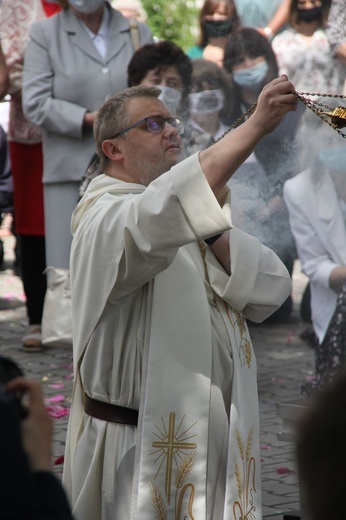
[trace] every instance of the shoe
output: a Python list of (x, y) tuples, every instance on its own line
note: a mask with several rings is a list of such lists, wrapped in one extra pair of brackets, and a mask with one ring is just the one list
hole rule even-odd
[(31, 325), (22, 339), (22, 349), (27, 352), (39, 352), (43, 351), (42, 339), (41, 334), (41, 325)]
[(319, 340), (318, 342), (318, 338), (315, 333), (313, 328), (310, 326), (305, 329), (300, 333), (299, 337), (308, 344), (309, 347), (314, 348), (318, 346)]

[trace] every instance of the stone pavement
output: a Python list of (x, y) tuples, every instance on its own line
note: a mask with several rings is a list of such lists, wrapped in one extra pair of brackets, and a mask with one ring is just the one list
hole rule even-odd
[[(307, 280), (299, 271), (299, 265), (297, 261), (293, 276), (294, 311), (288, 323), (277, 325), (270, 324), (249, 326), (251, 333), (258, 364), (258, 376), (261, 428), (262, 479), (263, 485), (263, 519), (282, 520), (283, 514), (299, 509), (299, 491), (293, 443), (280, 441), (277, 436), (282, 430), (282, 419), (276, 413), (276, 404), (300, 398), (300, 384), (313, 373), (313, 351), (299, 338), (299, 334), (306, 326), (299, 318), (299, 302)], [(0, 354), (12, 357), (23, 369), (27, 377), (41, 380), (49, 411), (55, 418), (55, 431), (53, 449), (54, 471), (59, 478), (62, 472), (64, 448), (72, 386), (72, 354), (70, 350), (55, 348), (51, 348), (42, 353), (26, 353), (20, 350), (21, 339), (27, 326), (23, 291), (20, 279), (12, 271), (14, 238), (10, 235), (2, 237), (5, 245), (5, 260), (0, 269)]]

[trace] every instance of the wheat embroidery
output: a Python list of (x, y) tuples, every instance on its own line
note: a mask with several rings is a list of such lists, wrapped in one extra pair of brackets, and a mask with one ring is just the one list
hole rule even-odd
[(154, 512), (156, 520), (167, 520), (167, 512), (162, 495), (159, 489), (155, 483), (151, 483), (150, 486), (150, 491), (154, 508)]
[[(239, 357), (242, 366), (247, 366), (250, 370), (252, 359), (252, 348), (251, 343), (249, 339), (247, 330), (246, 321), (243, 315), (238, 311), (229, 307), (225, 302), (225, 307), (228, 318), (234, 332), (234, 340), (236, 344)], [(235, 333), (238, 331), (239, 335)]]
[(256, 473), (256, 462), (254, 458), (251, 454), (253, 437), (253, 429), (251, 429), (249, 433), (245, 444), (245, 448), (239, 431), (236, 432), (237, 441), (241, 462), (239, 465), (237, 460), (235, 463), (235, 476), (237, 487), (238, 499), (233, 504), (233, 514), (234, 520), (255, 520), (255, 515), (254, 514), (256, 510), (253, 498), (253, 494), (256, 493), (255, 479)]

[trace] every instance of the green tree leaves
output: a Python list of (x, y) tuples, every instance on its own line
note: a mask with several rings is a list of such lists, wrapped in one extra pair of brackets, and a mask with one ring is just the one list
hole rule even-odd
[(169, 40), (179, 45), (185, 51), (190, 47), (194, 45), (198, 36), (198, 20), (199, 8), (196, 7), (196, 0), (142, 0), (142, 3), (148, 15), (148, 24), (154, 36), (160, 39)]

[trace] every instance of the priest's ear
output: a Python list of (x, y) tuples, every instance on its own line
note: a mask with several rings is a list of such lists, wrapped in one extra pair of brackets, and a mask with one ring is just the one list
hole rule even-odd
[(113, 161), (118, 161), (123, 160), (124, 157), (117, 144), (114, 139), (106, 139), (102, 144), (102, 150), (106, 157)]

